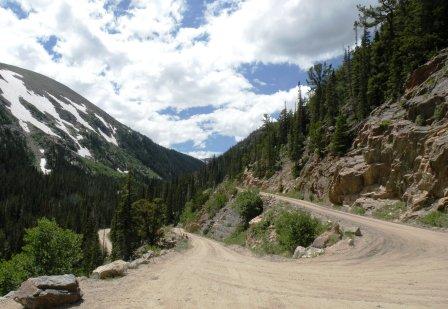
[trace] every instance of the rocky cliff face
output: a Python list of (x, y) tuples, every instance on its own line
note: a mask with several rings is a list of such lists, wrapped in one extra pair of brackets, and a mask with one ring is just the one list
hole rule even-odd
[(404, 219), (423, 214), (430, 209), (442, 210), (448, 208), (448, 50), (444, 50), (436, 57), (413, 73), (407, 82), (405, 95), (396, 102), (388, 102), (374, 110), (360, 129), (349, 152), (344, 157), (338, 158), (330, 156), (319, 158), (314, 155), (305, 153), (308, 159), (298, 178), (280, 185), (281, 179), (274, 185), (268, 181), (253, 179), (248, 171), (245, 178), (247, 184), (253, 183), (265, 188), (276, 189), (282, 186), (286, 192), (292, 188), (303, 193), (305, 198), (311, 197), (334, 204), (355, 205), (368, 209), (374, 205), (386, 204), (392, 200), (403, 200), (408, 206)]

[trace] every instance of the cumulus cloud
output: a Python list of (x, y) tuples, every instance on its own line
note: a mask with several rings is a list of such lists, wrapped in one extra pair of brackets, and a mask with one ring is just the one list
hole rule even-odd
[[(120, 121), (147, 135), (157, 142), (168, 147), (191, 140), (196, 148), (190, 153), (198, 157), (206, 157), (211, 154), (203, 145), (214, 134), (231, 136), (239, 140), (261, 125), (262, 114), (279, 112), (286, 100), (291, 107), (297, 95), (297, 87), (270, 94), (256, 94), (255, 87), (264, 83), (260, 79), (249, 80), (240, 73), (239, 66), (249, 63), (279, 64), (286, 63), (295, 64), (304, 69), (315, 61), (325, 60), (341, 54), (343, 47), (353, 42), (352, 24), (357, 15), (356, 3), (371, 4), (374, 0), (323, 0), (318, 2), (309, 0), (219, 0), (207, 5), (204, 15), (204, 23), (197, 28), (182, 28), (182, 20), (189, 5), (188, 0), (131, 0), (124, 8), (122, 1), (116, 0), (20, 0), (14, 1), (23, 11), (25, 18), (14, 13), (7, 4), (12, 2), (0, 0), (0, 29), (2, 40), (0, 61), (40, 72), (68, 85)], [(168, 108), (177, 111), (212, 105), (213, 111), (184, 118), (161, 112)], [(50, 37), (56, 38), (50, 54), (41, 43)]]

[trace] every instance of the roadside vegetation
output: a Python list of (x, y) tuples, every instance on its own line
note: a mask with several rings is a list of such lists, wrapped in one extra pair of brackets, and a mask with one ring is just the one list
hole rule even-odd
[(255, 217), (259, 215), (263, 212), (263, 202), (260, 196), (257, 191), (253, 190), (246, 190), (248, 191), (239, 192), (237, 195), (235, 200), (233, 204), (234, 209), (237, 211), (243, 220), (245, 227), (247, 227), (250, 221)]
[(442, 228), (448, 228), (448, 213), (440, 211), (434, 211), (429, 213), (420, 219), (420, 223), (421, 222), (426, 225), (431, 226)]
[(207, 214), (207, 216), (211, 218), (217, 214), (221, 208), (222, 208), (228, 203), (230, 199), (236, 196), (237, 192), (235, 181), (223, 181), (215, 190), (211, 189), (206, 189), (195, 194), (194, 197), (187, 202), (180, 216), (179, 223), (189, 232), (197, 232), (201, 226), (197, 222), (203, 214)]
[[(44, 218), (37, 221), (37, 226), (26, 230), (24, 240), (24, 245), (21, 252), (15, 255), (9, 260), (0, 263), (0, 295), (5, 294), (12, 290), (16, 289), (23, 281), (29, 277), (48, 275), (59, 275), (69, 273), (73, 273), (79, 275), (85, 274), (91, 269), (86, 269), (85, 265), (91, 262), (85, 259), (91, 255), (83, 253), (82, 248), (82, 235), (74, 233), (73, 231), (59, 227), (55, 221)], [(102, 263), (102, 257), (98, 240), (96, 240), (97, 250), (94, 255), (98, 259), (94, 265)]]
[(318, 235), (322, 233), (327, 228), (318, 219), (314, 218), (308, 213), (301, 211), (286, 208), (280, 206), (279, 209), (272, 209), (266, 212), (260, 222), (253, 225), (247, 230), (247, 246), (255, 252), (262, 255), (267, 254), (273, 254), (287, 256), (291, 256), (297, 246), (308, 247)]
[(391, 221), (398, 219), (402, 213), (406, 210), (406, 205), (405, 203), (400, 201), (395, 203), (391, 205), (388, 205), (379, 209), (375, 210), (372, 214), (375, 218), (384, 220)]

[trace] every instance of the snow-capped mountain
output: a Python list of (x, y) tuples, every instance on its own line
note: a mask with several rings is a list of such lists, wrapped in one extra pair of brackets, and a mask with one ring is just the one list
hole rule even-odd
[(82, 164), (90, 168), (109, 169), (115, 172), (124, 173), (131, 167), (141, 174), (152, 177), (169, 178), (184, 172), (195, 170), (201, 166), (202, 162), (191, 157), (158, 145), (145, 136), (132, 130), (119, 122), (78, 94), (67, 87), (43, 75), (16, 67), (0, 63), (0, 126), (18, 133), (24, 137), (28, 147), (34, 155), (36, 164), (43, 173), (50, 173), (52, 155), (55, 145), (64, 148), (69, 159)]

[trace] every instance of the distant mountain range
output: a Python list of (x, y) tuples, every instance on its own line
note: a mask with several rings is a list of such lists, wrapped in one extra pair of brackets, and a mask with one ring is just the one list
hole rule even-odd
[[(78, 165), (90, 172), (121, 175), (131, 169), (143, 177), (169, 179), (181, 174), (196, 170), (203, 166), (203, 162), (187, 155), (160, 146), (147, 137), (133, 130), (117, 121), (102, 110), (74, 91), (58, 82), (40, 74), (13, 66), (0, 63), (0, 140), (11, 142), (11, 138), (3, 140), (2, 135), (8, 132), (18, 137), (23, 137), (26, 141), (26, 147), (34, 157), (36, 166), (45, 174), (51, 173), (56, 160), (55, 155), (55, 149), (64, 149), (64, 158), (74, 165)], [(0, 145), (5, 148), (11, 145)]]

